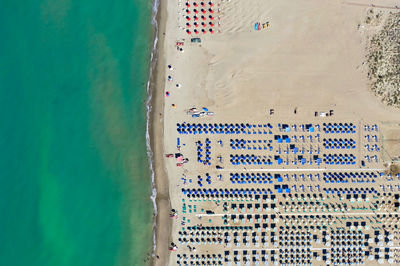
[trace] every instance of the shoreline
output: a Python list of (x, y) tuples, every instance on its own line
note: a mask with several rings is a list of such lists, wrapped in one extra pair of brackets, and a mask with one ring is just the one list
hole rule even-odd
[[(149, 95), (151, 96), (150, 103), (149, 128), (150, 144), (152, 156), (150, 159), (153, 163), (154, 184), (156, 189), (155, 200), (155, 223), (153, 229), (154, 230), (153, 247), (151, 265), (167, 265), (169, 260), (168, 244), (172, 225), (168, 215), (171, 207), (169, 195), (169, 187), (168, 178), (166, 178), (166, 173), (163, 156), (164, 152), (163, 142), (164, 120), (164, 107), (163, 90), (156, 90), (162, 87), (164, 80), (164, 73), (162, 70), (164, 63), (164, 34), (166, 26), (166, 16), (167, 12), (165, 4), (158, 0), (158, 10), (153, 10), (157, 13), (155, 18), (158, 28), (158, 32), (156, 32), (154, 37), (157, 41), (152, 60), (156, 60), (152, 70), (153, 72), (149, 82)], [(163, 224), (162, 230), (160, 230), (160, 224)]]
[(156, 217), (158, 212), (157, 207), (156, 201), (157, 193), (157, 189), (155, 183), (155, 176), (153, 155), (153, 151), (151, 143), (151, 135), (150, 131), (151, 125), (151, 117), (153, 97), (153, 91), (151, 87), (151, 82), (153, 78), (153, 72), (155, 72), (155, 67), (157, 63), (157, 56), (158, 34), (158, 23), (157, 19), (159, 3), (159, 0), (154, 0), (152, 7), (152, 12), (151, 23), (154, 27), (153, 38), (153, 47), (151, 53), (150, 61), (149, 78), (147, 82), (147, 93), (146, 110), (147, 108), (146, 117), (146, 138), (147, 154), (150, 166), (151, 176), (152, 192), (150, 197), (153, 205), (153, 222), (152, 231), (153, 235), (151, 257), (152, 259), (155, 255), (156, 243), (156, 232), (157, 225), (155, 217)]

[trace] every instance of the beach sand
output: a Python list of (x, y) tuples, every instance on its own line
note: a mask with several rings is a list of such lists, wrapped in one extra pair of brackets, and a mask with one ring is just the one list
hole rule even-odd
[(155, 253), (152, 259), (152, 265), (168, 265), (169, 253), (168, 248), (171, 230), (171, 220), (169, 217), (169, 212), (171, 208), (169, 196), (169, 181), (166, 174), (164, 162), (164, 149), (163, 145), (164, 129), (163, 125), (164, 121), (164, 91), (158, 88), (163, 87), (164, 81), (165, 56), (164, 49), (164, 36), (166, 25), (167, 10), (166, 6), (167, 2), (160, 2), (157, 20), (159, 29), (158, 35), (157, 56), (157, 62), (151, 82), (152, 93), (151, 130), (151, 145), (153, 153), (156, 189), (157, 189), (156, 204), (157, 204), (156, 231), (156, 248)]
[[(193, 147), (199, 136), (187, 135), (182, 138), (181, 151), (191, 160), (183, 167), (177, 167), (175, 160), (166, 159), (164, 154), (178, 152), (176, 123), (238, 123), (242, 122), (265, 123), (284, 123), (309, 122), (313, 123), (355, 121), (359, 125), (366, 123), (378, 123), (383, 137), (388, 136), (387, 153), (377, 167), (383, 167), (383, 163), (399, 155), (399, 141), (392, 137), (400, 132), (400, 118), (398, 109), (385, 106), (368, 90), (367, 67), (365, 63), (365, 50), (369, 36), (375, 29), (364, 23), (368, 10), (372, 8), (373, 1), (363, 1), (301, 0), (297, 1), (255, 0), (250, 3), (242, 0), (214, 1), (215, 33), (188, 35), (185, 31), (185, 1), (162, 3), (158, 71), (154, 88), (153, 127), (153, 146), (155, 157), (158, 195), (157, 200), (159, 214), (157, 218), (157, 254), (161, 258), (154, 260), (155, 265), (174, 265), (174, 259), (168, 250), (170, 242), (177, 243), (177, 232), (182, 229), (180, 212), (177, 219), (169, 219), (170, 208), (180, 209), (182, 202), (181, 177), (215, 171), (215, 166), (205, 167), (198, 166)], [(192, 118), (185, 112), (192, 107), (206, 107), (215, 114), (211, 117)], [(392, 11), (397, 1), (379, 1), (380, 8), (373, 7), (385, 13)], [(313, 116), (315, 112), (328, 112), (334, 110), (334, 116), (322, 118)], [(269, 22), (269, 26), (257, 32), (254, 27), (255, 22)], [(190, 37), (201, 37), (201, 43), (190, 43)], [(184, 42), (183, 52), (177, 50), (176, 42)], [(270, 109), (274, 109), (274, 116), (269, 115)], [(173, 70), (166, 68), (169, 64), (173, 66)], [(172, 76), (172, 81), (168, 81), (167, 76)], [(165, 97), (167, 90), (171, 95)]]

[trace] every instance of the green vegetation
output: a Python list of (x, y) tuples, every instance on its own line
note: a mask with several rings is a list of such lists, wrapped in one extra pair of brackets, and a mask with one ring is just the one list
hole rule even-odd
[(368, 49), (368, 59), (369, 69), (368, 76), (371, 81), (371, 88), (377, 96), (381, 98), (384, 103), (390, 106), (400, 107), (400, 13), (392, 13), (387, 18), (383, 26), (382, 30), (371, 38)]

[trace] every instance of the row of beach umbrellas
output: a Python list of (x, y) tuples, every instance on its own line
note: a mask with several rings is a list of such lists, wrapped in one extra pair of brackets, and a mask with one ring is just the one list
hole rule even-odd
[[(273, 165), (273, 160), (264, 155), (264, 156), (260, 155), (248, 154), (230, 154), (230, 161), (232, 165)], [(298, 155), (293, 163), (296, 165), (298, 162), (304, 165), (308, 163), (312, 164), (314, 162), (319, 165), (324, 161), (328, 164), (350, 164), (346, 162), (354, 162), (347, 157), (343, 157), (335, 158), (327, 157), (323, 159), (315, 155), (309, 160), (308, 160), (301, 155)], [(279, 156), (275, 156), (274, 159), (279, 165), (284, 163), (284, 159)], [(289, 164), (289, 160), (287, 160), (285, 164)]]
[[(193, 24), (194, 28), (195, 26), (196, 28), (201, 26), (205, 28), (208, 24), (210, 27), (214, 27), (215, 25), (214, 23), (210, 21), (209, 23), (204, 22), (204, 21), (200, 23), (199, 23), (195, 21)], [(189, 29), (192, 25), (192, 24), (188, 22), (187, 21), (186, 25)]]
[(243, 157), (239, 155), (231, 155), (230, 161), (232, 165), (253, 165), (251, 164), (260, 165), (273, 165), (273, 163), (271, 159), (262, 159), (261, 156), (254, 156), (256, 157), (250, 156), (243, 156)]
[[(192, 4), (194, 7), (198, 7), (200, 5), (202, 7), (208, 6), (207, 5), (207, 4), (211, 7), (215, 6), (213, 5), (215, 4), (211, 1), (210, 1), (207, 3), (203, 1), (199, 2), (194, 1)], [(191, 6), (190, 1), (188, 1), (185, 3), (186, 7), (190, 8)]]
[(230, 177), (230, 181), (234, 184), (236, 183), (241, 184), (252, 184), (250, 183), (257, 184), (269, 184), (273, 183), (272, 179), (269, 177), (255, 177), (257, 178), (251, 177), (253, 178), (248, 177), (242, 178), (244, 177)]
[[(207, 32), (211, 32), (209, 33), (213, 34), (215, 33), (214, 29), (211, 28), (209, 29), (208, 30), (203, 28), (204, 29), (199, 30), (195, 29), (193, 31), (194, 34), (199, 34), (201, 33), (206, 34)], [(192, 34), (192, 31), (188, 29), (186, 31), (187, 34)]]
[(270, 193), (270, 189), (261, 188), (253, 189), (255, 188), (248, 189), (250, 188), (242, 189), (215, 189), (217, 188), (211, 189), (205, 189), (207, 188), (199, 189), (188, 189), (182, 188), (182, 192), (186, 195), (198, 195), (196, 194), (202, 195), (206, 195), (206, 194), (219, 196), (217, 195), (229, 195), (234, 194), (241, 195), (260, 194), (258, 195), (264, 194), (268, 194)]
[(211, 130), (205, 129), (184, 129), (178, 128), (177, 131), (180, 134), (195, 134), (193, 135), (200, 134), (245, 134), (252, 135), (250, 134), (258, 135), (256, 134), (263, 135), (272, 134), (272, 132), (271, 131), (263, 130), (247, 130), (243, 129), (239, 130), (229, 129), (209, 129)]
[(330, 123), (322, 123), (323, 127), (330, 128), (351, 128), (355, 129), (357, 127), (352, 123), (334, 123), (328, 122)]
[(352, 139), (344, 139), (338, 138), (340, 139), (324, 139), (323, 142), (324, 142), (323, 145), (326, 149), (355, 149), (356, 147), (356, 141)]
[(323, 161), (327, 164), (334, 164), (338, 165), (351, 164), (355, 164), (356, 162), (356, 156), (352, 154), (323, 154)]
[(265, 143), (263, 144), (268, 144), (272, 143), (272, 140), (254, 140), (238, 139), (230, 139), (230, 143), (231, 145), (254, 144), (260, 144)]
[(369, 178), (367, 177), (376, 178), (379, 176), (376, 173), (372, 172), (324, 172), (323, 175), (325, 177), (333, 177), (352, 178)]
[(323, 188), (324, 191), (329, 194), (331, 193), (334, 194), (357, 194), (355, 193), (362, 194), (360, 193), (368, 194), (372, 194), (377, 193), (377, 191), (374, 187), (366, 188), (345, 188), (339, 187), (341, 188)]
[(333, 133), (337, 134), (344, 133), (350, 134), (348, 133), (356, 133), (356, 126), (351, 123), (323, 123), (323, 131), (326, 133)]
[(177, 128), (186, 128), (207, 129), (218, 129), (220, 128), (225, 129), (223, 128), (232, 129), (253, 129), (268, 128), (272, 129), (273, 127), (270, 123), (264, 124), (260, 124), (238, 123), (232, 124), (234, 123), (227, 124), (229, 123), (192, 123), (194, 124), (188, 123), (177, 123)]

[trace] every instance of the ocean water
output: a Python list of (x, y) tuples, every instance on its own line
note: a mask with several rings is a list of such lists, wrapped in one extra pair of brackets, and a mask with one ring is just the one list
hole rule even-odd
[(152, 192), (149, 163), (146, 151), (146, 86), (148, 81), (153, 31), (151, 20), (153, 2), (148, 0), (95, 1), (61, 0), (29, 0), (25, 1), (1, 0), (0, 5), (0, 237), (0, 265), (60, 266), (67, 265), (146, 265), (145, 261), (152, 248), (153, 207), (150, 197)]

